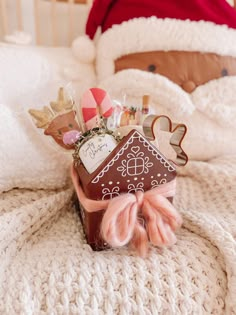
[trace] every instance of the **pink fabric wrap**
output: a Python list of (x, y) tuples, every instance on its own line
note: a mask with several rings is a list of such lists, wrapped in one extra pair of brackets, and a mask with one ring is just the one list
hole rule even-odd
[(101, 234), (104, 240), (112, 247), (120, 247), (130, 243), (135, 247), (141, 256), (146, 256), (148, 248), (149, 240), (153, 245), (161, 247), (173, 245), (176, 241), (175, 231), (181, 226), (182, 222), (181, 217), (167, 197), (173, 197), (175, 193), (176, 181), (174, 180), (146, 192), (138, 191), (134, 194), (126, 193), (109, 200), (91, 200), (86, 197), (79, 183), (79, 178), (76, 170), (72, 166), (71, 174), (73, 183), (80, 202), (87, 212), (95, 212), (104, 209), (105, 211), (101, 224)]

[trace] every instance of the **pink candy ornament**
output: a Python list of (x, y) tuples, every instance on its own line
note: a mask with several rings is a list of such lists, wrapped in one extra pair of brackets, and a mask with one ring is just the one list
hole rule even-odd
[(67, 132), (63, 135), (63, 143), (66, 145), (74, 145), (80, 138), (82, 133), (79, 131), (75, 130), (71, 130)]
[(107, 118), (111, 116), (113, 111), (112, 102), (108, 93), (102, 89), (98, 88), (92, 88), (90, 89), (84, 93), (81, 99), (81, 107), (84, 120), (86, 127), (88, 130), (94, 128), (98, 126), (100, 121), (100, 117)]

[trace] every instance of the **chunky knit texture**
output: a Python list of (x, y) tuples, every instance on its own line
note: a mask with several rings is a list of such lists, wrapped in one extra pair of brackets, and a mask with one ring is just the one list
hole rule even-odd
[(73, 189), (69, 186), (59, 190), (13, 190), (0, 194), (0, 310), (0, 314), (41, 314), (124, 314), (236, 314), (236, 303), (235, 299), (236, 285), (236, 215), (235, 211), (236, 197), (236, 156), (230, 156), (206, 162), (191, 162), (180, 172), (177, 182), (177, 192), (174, 202), (176, 207), (182, 214), (184, 221), (183, 227), (178, 233), (178, 243), (169, 249), (158, 249), (153, 246), (147, 259), (140, 258), (126, 248), (99, 252), (93, 252), (86, 243), (79, 218), (72, 204)]

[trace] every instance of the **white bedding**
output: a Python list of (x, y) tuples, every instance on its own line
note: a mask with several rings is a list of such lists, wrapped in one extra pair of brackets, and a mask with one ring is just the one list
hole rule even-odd
[(82, 92), (94, 84), (95, 77), (93, 67), (89, 65), (80, 64), (73, 55), (70, 48), (23, 47), (11, 45), (0, 44), (0, 191), (6, 191), (15, 187), (32, 189), (37, 188), (49, 189), (63, 187), (68, 177), (67, 167), (71, 161), (71, 153), (65, 152), (55, 144), (51, 138), (44, 135), (42, 130), (36, 128), (32, 121), (28, 111), (29, 108), (37, 109), (47, 105), (52, 101), (57, 99), (58, 90), (60, 86), (67, 87), (73, 98), (77, 101)]
[(235, 298), (236, 278), (236, 216), (235, 212), (236, 192), (236, 157), (227, 157), (213, 160), (209, 163), (201, 162), (190, 162), (178, 179), (177, 192), (174, 203), (183, 216), (184, 222), (183, 228), (178, 232), (178, 243), (171, 248), (163, 250), (152, 248), (148, 259), (141, 259), (126, 248), (94, 253), (86, 243), (78, 216), (71, 202), (72, 190), (69, 185), (59, 190), (14, 190), (1, 194), (0, 211), (1, 236), (0, 241), (0, 314), (149, 314), (235, 314), (236, 306)]
[[(208, 117), (204, 109), (196, 108), (197, 101), (189, 98), (189, 109), (182, 100), (188, 98), (162, 78), (150, 80), (150, 74), (126, 76), (128, 72), (119, 74), (100, 83), (110, 91), (112, 96), (125, 92), (132, 98), (132, 88), (140, 93), (153, 92), (154, 107), (159, 114), (163, 109), (158, 103), (158, 98), (166, 88), (172, 93), (165, 93), (172, 106), (166, 107), (164, 114), (170, 114), (177, 119), (189, 124), (190, 131), (185, 143), (185, 148), (192, 159), (186, 167), (179, 171), (176, 195), (174, 201), (176, 207), (183, 216), (184, 222), (183, 227), (178, 233), (178, 243), (170, 249), (160, 249), (152, 248), (148, 258), (143, 260), (126, 248), (94, 253), (86, 243), (80, 221), (72, 203), (73, 190), (68, 177), (68, 167), (72, 158), (52, 146), (48, 138), (36, 130), (26, 115), (26, 109), (33, 107), (41, 107), (56, 97), (56, 90), (63, 82), (72, 81), (79, 94), (88, 86), (93, 84), (95, 76), (91, 65), (79, 64), (69, 50), (50, 50), (29, 48), (21, 51), (2, 46), (0, 50), (0, 57), (8, 58), (8, 63), (0, 62), (0, 228), (0, 314), (41, 314), (110, 314), (182, 314), (236, 314), (235, 294), (236, 290), (236, 159), (232, 127), (226, 129)], [(199, 139), (199, 130), (207, 132), (209, 126), (210, 137), (204, 143), (204, 137)], [(12, 78), (7, 77), (9, 64), (14, 64)], [(202, 153), (204, 157), (205, 162), (199, 160)]]

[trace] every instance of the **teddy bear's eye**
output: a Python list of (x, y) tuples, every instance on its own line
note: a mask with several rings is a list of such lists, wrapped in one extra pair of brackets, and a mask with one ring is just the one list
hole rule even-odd
[(148, 67), (148, 71), (151, 72), (155, 72), (156, 68), (156, 65), (152, 64), (151, 63)]
[(62, 135), (62, 131), (60, 130), (58, 130), (58, 134), (61, 135)]
[(223, 68), (221, 72), (221, 76), (224, 77), (224, 76), (228, 76), (228, 70), (225, 68)]
[(68, 126), (70, 127), (68, 128), (73, 128), (73, 124), (70, 123)]

